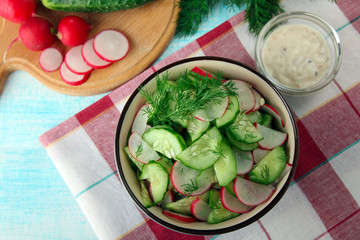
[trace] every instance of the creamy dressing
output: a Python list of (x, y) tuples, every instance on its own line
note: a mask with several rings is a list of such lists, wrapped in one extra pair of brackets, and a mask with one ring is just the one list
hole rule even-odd
[(290, 87), (297, 88), (304, 88), (314, 84), (326, 74), (330, 64), (330, 59), (329, 50), (325, 41), (325, 38), (316, 30), (312, 27), (300, 24), (290, 24), (278, 28), (271, 34), (264, 45), (263, 56), (264, 65), (271, 76), (272, 76), (279, 82)]

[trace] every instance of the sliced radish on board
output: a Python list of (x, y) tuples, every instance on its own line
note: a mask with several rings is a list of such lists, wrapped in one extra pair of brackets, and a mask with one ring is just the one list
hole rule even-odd
[(112, 62), (106, 61), (99, 57), (94, 50), (93, 46), (94, 38), (91, 38), (85, 42), (82, 48), (82, 55), (85, 62), (90, 66), (96, 69), (99, 69), (107, 67), (112, 64)]
[(288, 135), (287, 133), (275, 130), (262, 125), (255, 122), (254, 125), (258, 130), (260, 133), (264, 138), (260, 141), (258, 143), (259, 147), (263, 149), (270, 150), (274, 149), (276, 147), (280, 146), (285, 143), (286, 140)]
[(241, 80), (228, 80), (234, 82), (235, 88), (236, 88), (235, 92), (237, 93), (237, 97), (239, 102), (240, 109), (241, 111), (245, 111), (246, 113), (250, 112), (254, 109), (255, 105), (255, 97), (254, 93), (251, 88), (251, 86), (247, 83)]
[(277, 112), (275, 108), (267, 104), (265, 104), (261, 107), (261, 111), (262, 110), (267, 113), (273, 116), (278, 122), (279, 124), (280, 122), (281, 127), (285, 127), (285, 124), (278, 112)]
[(133, 122), (131, 131), (136, 133), (140, 136), (144, 135), (143, 134), (146, 130), (148, 126), (147, 124), (149, 117), (146, 111), (147, 109), (151, 109), (151, 104), (145, 104), (139, 109), (135, 117), (134, 122)]
[(201, 221), (206, 221), (209, 215), (212, 210), (208, 203), (198, 197), (192, 202), (192, 203), (190, 208), (192, 213), (195, 218)]
[(221, 187), (220, 193), (221, 199), (221, 201), (224, 207), (228, 210), (232, 212), (239, 213), (244, 213), (249, 211), (253, 209), (253, 207), (245, 205), (241, 202), (240, 202), (238, 198), (231, 194), (225, 187)]
[(248, 206), (256, 206), (263, 203), (268, 200), (272, 196), (275, 191), (276, 188), (272, 185), (265, 185), (256, 183), (240, 177), (236, 177), (235, 181), (234, 182), (234, 192), (237, 198), (244, 204)]
[(70, 70), (75, 73), (80, 74), (85, 74), (91, 72), (93, 69), (93, 67), (89, 66), (84, 60), (82, 56), (81, 50), (83, 45), (81, 45), (74, 47), (70, 48), (68, 52), (65, 55), (65, 63), (69, 70)]
[(233, 153), (235, 158), (237, 171), (237, 175), (242, 175), (247, 173), (250, 172), (253, 166), (253, 159), (251, 153), (251, 152), (246, 151), (242, 151), (236, 148), (237, 147), (232, 147)]
[(94, 39), (93, 47), (95, 51), (98, 56), (106, 61), (114, 62), (123, 59), (127, 54), (129, 50), (130, 46), (129, 42), (126, 36), (122, 33), (116, 30), (108, 29), (109, 30), (104, 30), (97, 34)]
[(59, 69), (63, 61), (63, 56), (61, 52), (56, 48), (52, 47), (51, 47), (44, 49), (41, 53), (39, 59), (39, 63), (41, 67), (44, 71), (51, 72), (55, 71)]
[(256, 111), (260, 109), (265, 103), (265, 99), (262, 96), (256, 89), (252, 88), (253, 94), (254, 92), (255, 101), (255, 105), (253, 109), (252, 110), (252, 111)]
[(65, 62), (63, 62), (60, 67), (59, 73), (63, 81), (68, 84), (73, 86), (77, 86), (82, 84), (87, 81), (91, 73), (83, 74), (77, 74), (69, 70), (66, 65)]
[(196, 222), (196, 218), (195, 218), (192, 216), (185, 215), (183, 214), (177, 213), (167, 210), (163, 210), (162, 213), (163, 214), (176, 220), (178, 220), (182, 222), (186, 222), (188, 223), (192, 222)]
[(129, 138), (128, 143), (130, 154), (138, 161), (145, 164), (152, 160), (158, 161), (160, 158), (156, 151), (153, 150), (137, 133), (133, 132)]

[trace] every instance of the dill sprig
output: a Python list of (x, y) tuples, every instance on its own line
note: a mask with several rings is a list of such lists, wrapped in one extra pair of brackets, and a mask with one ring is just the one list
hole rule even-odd
[(149, 115), (153, 125), (166, 125), (175, 126), (175, 120), (180, 120), (184, 121), (190, 119), (196, 111), (203, 109), (207, 103), (212, 102), (216, 104), (220, 104), (222, 98), (231, 95), (236, 95), (235, 91), (236, 89), (232, 81), (228, 81), (223, 84), (222, 81), (222, 73), (218, 72), (214, 78), (205, 76), (195, 75), (197, 77), (195, 78), (186, 72), (179, 75), (175, 86), (169, 87), (169, 74), (157, 75), (156, 78), (156, 91), (152, 93), (148, 91), (145, 87), (140, 87), (139, 91), (146, 99), (152, 106), (143, 110)]
[(191, 182), (191, 183), (181, 185), (180, 187), (183, 187), (184, 193), (188, 196), (189, 196), (195, 191), (199, 188), (196, 182), (195, 182), (191, 179), (190, 178)]
[(247, 2), (247, 6), (245, 10), (245, 18), (248, 22), (249, 26), (249, 31), (257, 35), (265, 24), (275, 16), (285, 11), (280, 7), (280, 0), (251, 0)]

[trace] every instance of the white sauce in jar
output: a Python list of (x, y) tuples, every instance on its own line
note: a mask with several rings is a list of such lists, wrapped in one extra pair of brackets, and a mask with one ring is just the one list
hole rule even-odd
[(287, 86), (295, 88), (304, 88), (312, 85), (322, 78), (329, 68), (330, 60), (329, 50), (324, 38), (317, 30), (309, 26), (300, 24), (288, 24), (280, 27), (273, 32), (266, 41), (263, 50), (263, 59), (266, 69), (272, 77), (273, 77), (279, 82)]

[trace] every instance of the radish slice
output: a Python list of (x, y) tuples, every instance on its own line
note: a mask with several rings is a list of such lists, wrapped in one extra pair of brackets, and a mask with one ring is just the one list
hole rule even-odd
[(93, 48), (98, 56), (106, 61), (114, 62), (122, 59), (126, 56), (128, 52), (130, 47), (129, 42), (126, 36), (122, 33), (116, 30), (107, 29), (109, 30), (104, 30), (95, 36), (93, 44)]
[(251, 88), (251, 86), (247, 83), (241, 80), (230, 80), (228, 81), (233, 81), (236, 88), (235, 92), (237, 93), (237, 97), (239, 102), (240, 109), (241, 111), (245, 111), (245, 113), (251, 112), (254, 109), (256, 101), (255, 102), (255, 97), (254, 93)]
[(268, 150), (260, 148), (257, 148), (255, 149), (251, 152), (253, 157), (254, 164), (256, 164), (262, 160), (270, 151), (271, 150)]
[(238, 199), (244, 204), (248, 206), (256, 206), (263, 203), (268, 200), (272, 196), (275, 191), (276, 188), (272, 185), (265, 185), (256, 183), (240, 177), (236, 177), (235, 181), (234, 182), (234, 192)]
[(136, 160), (142, 163), (146, 164), (150, 161), (153, 160), (158, 161), (161, 157), (148, 145), (137, 133), (133, 132), (129, 138), (128, 144), (130, 153)]
[(175, 199), (174, 194), (172, 190), (169, 190), (165, 195), (163, 201), (161, 201), (160, 206), (163, 208), (165, 208), (165, 206), (167, 203), (171, 203), (175, 201)]
[(235, 147), (232, 148), (236, 163), (237, 171), (237, 175), (242, 175), (247, 173), (251, 171), (253, 166), (253, 161), (252, 157), (251, 152), (247, 152), (243, 151), (240, 150)]
[(254, 92), (255, 101), (255, 105), (253, 109), (252, 110), (252, 111), (256, 111), (260, 109), (265, 103), (265, 99), (262, 96), (256, 89), (252, 88), (253, 94)]
[(39, 59), (39, 63), (41, 67), (44, 71), (51, 72), (55, 71), (59, 69), (63, 61), (63, 56), (60, 51), (56, 48), (52, 47), (51, 47), (44, 49), (41, 53)]
[(285, 143), (285, 142), (287, 138), (288, 134), (283, 132), (272, 129), (262, 125), (255, 122), (254, 125), (258, 130), (260, 133), (264, 138), (260, 141), (258, 143), (259, 147), (263, 149), (270, 150), (274, 149), (276, 147), (280, 146)]
[(109, 62), (102, 59), (95, 53), (93, 46), (94, 38), (91, 38), (85, 42), (82, 48), (82, 55), (85, 62), (90, 66), (96, 69), (99, 69), (107, 67), (113, 63), (111, 62)]
[(267, 104), (265, 104), (261, 107), (261, 111), (262, 110), (267, 113), (273, 116), (277, 121), (277, 122), (281, 124), (281, 127), (285, 127), (285, 124), (278, 112), (277, 112), (275, 108)]
[(68, 69), (75, 73), (80, 74), (85, 74), (91, 72), (93, 69), (93, 67), (89, 66), (84, 60), (82, 56), (81, 50), (83, 45), (78, 45), (80, 46), (73, 47), (66, 53), (65, 58), (65, 64), (67, 65)]
[(163, 210), (162, 212), (163, 214), (172, 218), (176, 220), (178, 220), (182, 222), (186, 222), (188, 223), (192, 222), (196, 222), (196, 218), (195, 218), (191, 216), (186, 215), (178, 213), (172, 212), (168, 210)]
[(196, 73), (202, 76), (210, 77), (211, 78), (215, 78), (215, 76), (198, 67), (194, 67), (191, 71)]
[(140, 136), (142, 136), (146, 130), (148, 125), (147, 124), (149, 117), (146, 111), (149, 107), (151, 110), (151, 104), (145, 104), (139, 109), (135, 117), (134, 122), (133, 122), (131, 131), (136, 133)]
[(239, 199), (230, 193), (229, 192), (225, 187), (222, 187), (220, 191), (221, 201), (224, 207), (228, 210), (232, 212), (239, 213), (245, 213), (253, 209), (254, 207), (244, 205), (243, 203), (239, 201)]
[(60, 67), (60, 70), (59, 70), (62, 80), (66, 83), (73, 86), (77, 86), (82, 84), (87, 81), (90, 75), (90, 73), (84, 74), (78, 74), (74, 73), (68, 69), (65, 63), (66, 62), (63, 62)]
[(201, 221), (206, 221), (207, 219), (207, 218), (212, 210), (207, 202), (204, 201), (198, 197), (192, 202), (192, 203), (190, 208), (192, 213), (195, 218)]
[[(189, 168), (184, 165), (178, 160), (173, 164), (170, 175), (171, 181), (175, 189), (181, 194), (187, 196), (197, 196), (202, 194), (208, 190), (213, 184), (213, 180), (203, 181), (201, 177), (200, 181), (196, 180), (202, 171), (197, 170)], [(205, 176), (206, 174), (202, 175)]]

